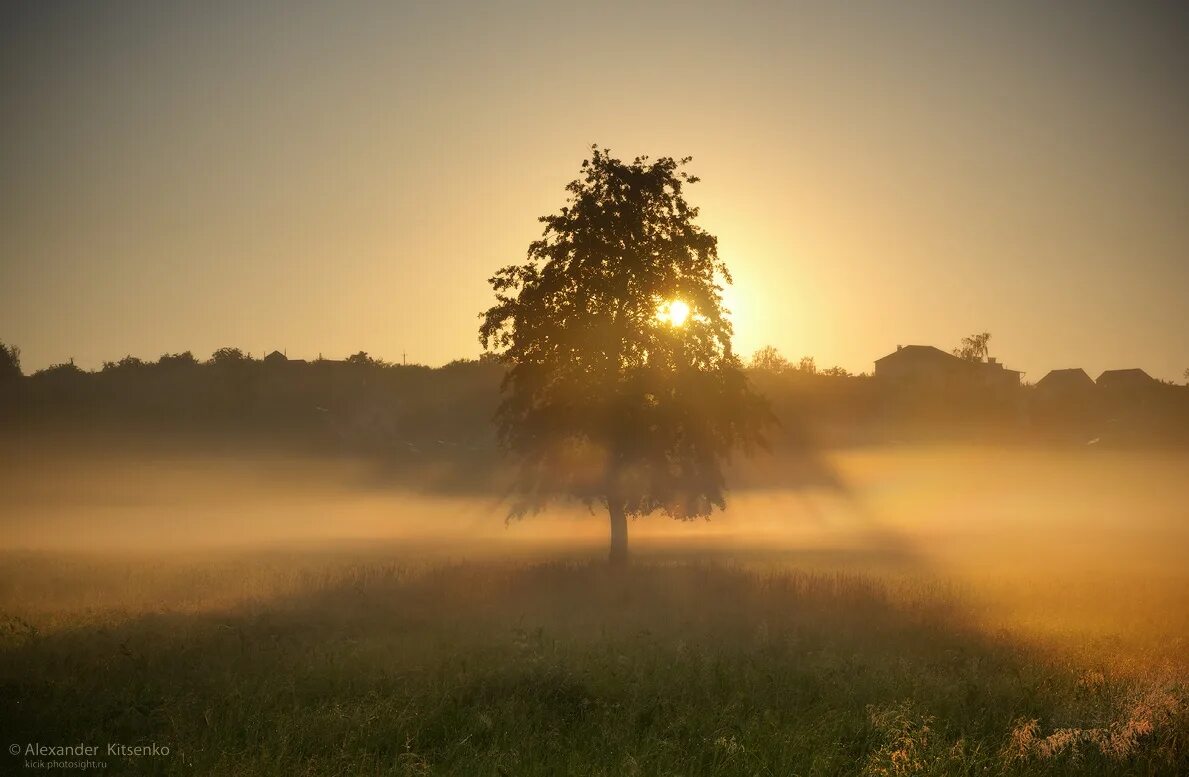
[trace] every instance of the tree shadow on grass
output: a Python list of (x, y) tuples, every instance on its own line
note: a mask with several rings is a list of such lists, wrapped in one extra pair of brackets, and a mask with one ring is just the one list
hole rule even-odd
[(659, 561), (616, 572), (594, 564), (456, 564), (416, 570), (378, 563), (345, 569), (288, 597), (255, 600), (218, 612), (98, 618), (44, 635), (9, 621), (0, 668), (2, 725), (12, 742), (166, 744), (171, 757), (116, 759), (112, 769), (133, 773), (340, 774), (855, 774), (1184, 773), (1185, 713), (1160, 719), (1118, 760), (1103, 755), (1088, 742), (1078, 750), (1012, 760), (1003, 752), (1018, 721), (1039, 719), (1047, 725), (1098, 726), (1119, 718), (1133, 689), (1105, 680), (1090, 689), (1079, 673), (1004, 635), (983, 635), (966, 618), (962, 602), (925, 586), (892, 588), (862, 576), (758, 571), (735, 565)]

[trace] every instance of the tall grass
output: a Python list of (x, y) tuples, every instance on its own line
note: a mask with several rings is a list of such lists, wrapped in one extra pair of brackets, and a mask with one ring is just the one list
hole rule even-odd
[[(1040, 774), (1189, 774), (1189, 718), (1184, 670), (1177, 664), (1141, 673), (1118, 670), (1109, 662), (1086, 666), (1060, 650), (1006, 630), (986, 631), (965, 593), (924, 578), (881, 580), (861, 575), (686, 562), (647, 562), (617, 573), (588, 563), (451, 563), (411, 567), (374, 560), (324, 565), (245, 556), (235, 563), (129, 570), (113, 565), (67, 567), (38, 558), (6, 559), (0, 570), (0, 601), (5, 610), (0, 665), (0, 725), (12, 743), (158, 743), (172, 748), (169, 757), (109, 758), (108, 770), (150, 774), (771, 775)], [(0, 771), (20, 770), (20, 759), (5, 755)]]

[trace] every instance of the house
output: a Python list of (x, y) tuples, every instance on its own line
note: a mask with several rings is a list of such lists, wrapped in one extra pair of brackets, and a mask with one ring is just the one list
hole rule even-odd
[(1063, 396), (1090, 393), (1095, 390), (1096, 384), (1082, 368), (1068, 368), (1052, 370), (1037, 382), (1036, 387), (1037, 391), (1047, 395), (1056, 396)]
[(1157, 400), (1161, 394), (1162, 384), (1140, 368), (1105, 370), (1096, 381), (1099, 393), (1108, 404), (1116, 408), (1139, 408)]
[(1080, 368), (1053, 369), (1038, 382), (1030, 396), (1032, 401), (1030, 407), (1031, 419), (1037, 429), (1070, 440), (1085, 440), (1098, 435), (1098, 417), (1102, 408), (1101, 393), (1092, 379)]
[(1019, 385), (1021, 372), (1007, 369), (995, 358), (990, 358), (985, 362), (975, 362), (962, 359), (933, 346), (923, 345), (898, 346), (895, 351), (875, 361), (875, 378), (885, 381), (918, 386), (936, 386), (957, 384), (974, 385), (980, 384), (997, 388), (1011, 388)]

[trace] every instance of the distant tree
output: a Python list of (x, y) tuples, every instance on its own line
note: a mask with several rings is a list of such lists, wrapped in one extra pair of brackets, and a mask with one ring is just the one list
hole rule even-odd
[(851, 373), (845, 369), (839, 366), (835, 366), (822, 371), (821, 372), (822, 375), (833, 377), (852, 377)]
[(386, 366), (386, 362), (369, 356), (367, 352), (361, 351), (357, 353), (349, 356), (344, 361), (348, 364), (366, 366)]
[(72, 358), (67, 362), (54, 364), (35, 372), (33, 376), (75, 376), (84, 374), (84, 371), (76, 365)]
[(520, 464), (511, 518), (539, 510), (553, 497), (568, 497), (606, 508), (610, 519), (610, 562), (623, 565), (628, 554), (627, 519), (659, 511), (677, 519), (693, 519), (725, 505), (722, 465), (734, 450), (761, 442), (762, 427), (770, 417), (766, 404), (751, 389), (731, 345), (732, 327), (722, 308), (722, 284), (731, 282), (728, 269), (718, 254), (716, 238), (694, 223), (699, 211), (684, 199), (684, 187), (698, 180), (681, 169), (689, 160), (638, 158), (627, 164), (594, 146), (560, 213), (542, 217), (544, 236), (529, 246), (527, 262), (502, 268), (490, 280), (497, 301), (483, 316), (479, 340), (508, 364), (497, 419), (500, 441)]
[(102, 370), (105, 372), (116, 370), (127, 370), (140, 368), (145, 366), (145, 362), (136, 357), (128, 355), (116, 362), (104, 361)]
[(988, 344), (991, 336), (990, 332), (983, 332), (964, 337), (959, 346), (952, 351), (953, 355), (967, 361), (978, 362), (985, 360), (989, 352)]
[(215, 351), (210, 359), (210, 363), (217, 365), (225, 365), (244, 364), (251, 361), (250, 357), (245, 354), (241, 349), (232, 347), (224, 347)]
[(22, 375), (20, 356), (20, 348), (14, 345), (10, 346), (0, 341), (0, 381), (5, 381), (21, 377)]
[(159, 366), (166, 367), (185, 367), (198, 365), (196, 359), (191, 351), (184, 351), (186, 352), (171, 354), (163, 354), (157, 362)]
[(814, 357), (810, 356), (804, 356), (799, 361), (797, 369), (801, 372), (812, 375), (817, 373), (816, 363)]
[(792, 364), (774, 346), (765, 346), (754, 353), (750, 362), (750, 368), (776, 373), (784, 372), (792, 368)]
[(1189, 384), (1189, 368), (1188, 368), (1183, 372), (1183, 377), (1187, 384)]

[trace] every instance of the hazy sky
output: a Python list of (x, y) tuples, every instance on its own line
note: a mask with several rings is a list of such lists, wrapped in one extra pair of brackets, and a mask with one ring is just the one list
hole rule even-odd
[(358, 352), (432, 364), (478, 354), (477, 316), (490, 302), (486, 280), (500, 265), (519, 261), (540, 230), (535, 218), (558, 208), (592, 141), (621, 155), (690, 155), (703, 182), (689, 192), (735, 273), (736, 348), (746, 354), (765, 344), (859, 372), (900, 343), (951, 345), (972, 331), (992, 331), (992, 352), (1034, 381), (1052, 367), (1142, 367), (1158, 377), (1178, 379), (1189, 363), (1189, 18), (1176, 3), (698, 3), (543, 3), (55, 2), (4, 2), (0, 32), (0, 339), (22, 347), (26, 372), (73, 357), (84, 368), (130, 353), (145, 358), (188, 349), (203, 357), (224, 344), (309, 358)]

